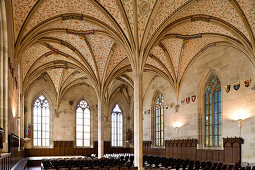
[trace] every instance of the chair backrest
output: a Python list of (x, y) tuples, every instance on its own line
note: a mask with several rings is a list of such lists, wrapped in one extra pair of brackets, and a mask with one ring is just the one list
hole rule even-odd
[(128, 170), (128, 167), (121, 167), (120, 170)]
[(110, 170), (118, 170), (118, 168), (116, 167), (111, 167)]
[(243, 167), (247, 167), (248, 166), (248, 162), (242, 162), (241, 165)]
[(130, 170), (138, 170), (138, 167), (131, 167)]

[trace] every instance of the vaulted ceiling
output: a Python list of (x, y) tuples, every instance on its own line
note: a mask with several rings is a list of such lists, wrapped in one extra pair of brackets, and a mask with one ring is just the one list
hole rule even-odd
[(255, 34), (255, 0), (12, 0), (13, 16), (13, 26), (15, 42), (15, 56), (21, 59), (22, 64), (23, 86), (26, 90), (36, 79), (44, 78), (50, 81), (54, 85), (57, 96), (61, 97), (68, 90), (79, 85), (86, 85), (96, 90), (103, 90), (106, 98), (110, 98), (115, 81), (121, 81), (133, 88), (133, 78), (132, 71), (137, 67), (141, 67), (145, 71), (153, 74), (144, 76), (144, 89), (157, 75), (165, 78), (175, 90), (177, 94), (186, 71), (192, 61), (207, 48), (213, 48), (218, 42), (226, 42), (230, 45), (244, 52), (254, 62)]

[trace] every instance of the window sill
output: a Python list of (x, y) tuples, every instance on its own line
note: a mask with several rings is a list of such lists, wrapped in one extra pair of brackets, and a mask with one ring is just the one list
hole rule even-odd
[(156, 146), (152, 145), (151, 148), (156, 149), (165, 149), (165, 146)]
[(82, 148), (80, 149), (85, 148), (83, 149), (88, 148), (94, 148), (91, 146), (74, 146), (74, 148)]
[(33, 146), (32, 148), (35, 149), (51, 149), (51, 147), (50, 146), (42, 147)]
[(199, 146), (198, 149), (202, 149), (211, 150), (224, 150), (224, 147), (220, 146), (221, 147), (209, 147), (203, 146)]
[(123, 148), (125, 146), (111, 146), (111, 148)]

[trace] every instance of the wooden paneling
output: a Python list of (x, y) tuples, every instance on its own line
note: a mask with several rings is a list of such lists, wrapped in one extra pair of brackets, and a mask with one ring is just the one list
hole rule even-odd
[[(25, 149), (25, 155), (26, 157), (39, 156), (74, 156), (76, 155), (89, 156), (92, 154), (97, 154), (98, 152), (98, 143), (96, 142), (94, 142), (93, 148), (79, 148), (75, 147), (75, 142), (73, 141), (54, 141), (54, 148), (37, 148)], [(111, 145), (110, 141), (105, 141), (104, 144), (104, 153), (133, 153), (133, 148), (127, 148), (121, 147), (115, 148), (117, 147), (111, 147)]]
[(243, 144), (243, 139), (239, 138), (224, 138), (223, 140), (225, 155), (225, 162), (229, 163), (234, 162), (241, 162), (241, 144)]
[(3, 170), (7, 170), (11, 169), (10, 156), (12, 155), (9, 153), (1, 153), (0, 156), (0, 169)]
[[(8, 134), (8, 152), (11, 153), (9, 160), (10, 162), (10, 167), (14, 166), (16, 163), (24, 157), (24, 151), (23, 149), (19, 151), (19, 137), (14, 134), (10, 134), (9, 136)], [(24, 144), (24, 140), (22, 139), (20, 139), (21, 145), (22, 147)]]
[(224, 150), (199, 149), (197, 149), (197, 140), (195, 139), (181, 140), (166, 140), (165, 143), (165, 148), (159, 148), (151, 147), (151, 141), (144, 141), (143, 143), (144, 155), (151, 155), (164, 156), (169, 158), (184, 159), (194, 160), (205, 161), (219, 162), (232, 163), (241, 162), (241, 144), (243, 143), (243, 139), (239, 138), (224, 138), (223, 141)]

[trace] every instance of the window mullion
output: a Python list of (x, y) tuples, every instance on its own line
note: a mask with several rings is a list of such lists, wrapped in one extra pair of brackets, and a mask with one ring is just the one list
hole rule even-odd
[(82, 133), (83, 138), (82, 145), (85, 146), (84, 141), (85, 143), (85, 138), (84, 131), (85, 131), (84, 127), (85, 123), (84, 125), (85, 115), (85, 109), (83, 109), (83, 112), (82, 117), (83, 115), (82, 122), (82, 130), (83, 128)]
[[(208, 120), (209, 116), (209, 103), (207, 100), (207, 114), (208, 117), (206, 121), (207, 123), (206, 128), (207, 126), (207, 131), (206, 129), (207, 132), (205, 134), (205, 138), (207, 143), (206, 144), (208, 147), (209, 140), (208, 136), (209, 132), (208, 129), (209, 129), (208, 125), (210, 124), (208, 124), (209, 118)], [(207, 99), (208, 101), (209, 100), (209, 96), (207, 93)]]
[(41, 128), (41, 140), (40, 138), (41, 142), (41, 147), (42, 145), (42, 136), (43, 138), (42, 133), (42, 120), (43, 106), (43, 102), (41, 105), (41, 114), (40, 118), (41, 122), (40, 124)]
[(214, 133), (215, 129), (214, 125), (215, 121), (214, 119), (215, 113), (215, 97), (214, 99), (215, 95), (214, 97), (215, 93), (215, 89), (212, 95), (213, 102), (212, 103), (212, 146), (215, 146), (215, 134)]

